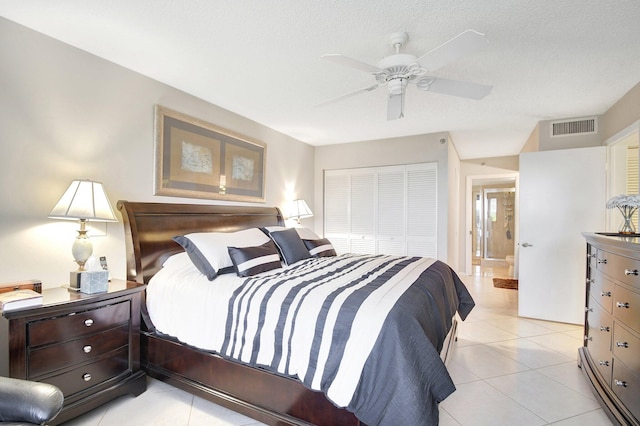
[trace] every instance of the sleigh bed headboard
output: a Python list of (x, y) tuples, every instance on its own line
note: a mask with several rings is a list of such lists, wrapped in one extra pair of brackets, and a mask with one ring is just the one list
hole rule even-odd
[(284, 219), (279, 209), (275, 207), (231, 206), (195, 204), (182, 204), (135, 202), (120, 200), (117, 204), (124, 221), (127, 264), (127, 279), (141, 283), (147, 283), (154, 274), (161, 268), (163, 263), (169, 256), (182, 251), (181, 247), (173, 241), (173, 237), (195, 232), (230, 232), (255, 227), (284, 225)]

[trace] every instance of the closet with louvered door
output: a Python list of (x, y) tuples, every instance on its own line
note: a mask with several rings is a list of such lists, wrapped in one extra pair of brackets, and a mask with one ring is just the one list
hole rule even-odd
[(437, 257), (437, 163), (423, 163), (419, 164), (368, 168), (329, 170), (325, 171), (324, 182), (324, 235), (332, 241), (338, 253), (383, 254)]

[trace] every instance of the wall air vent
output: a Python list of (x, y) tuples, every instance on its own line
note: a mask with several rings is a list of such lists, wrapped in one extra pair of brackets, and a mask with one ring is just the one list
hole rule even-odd
[(551, 122), (551, 137), (556, 137), (591, 134), (597, 134), (597, 117), (586, 118), (557, 121)]

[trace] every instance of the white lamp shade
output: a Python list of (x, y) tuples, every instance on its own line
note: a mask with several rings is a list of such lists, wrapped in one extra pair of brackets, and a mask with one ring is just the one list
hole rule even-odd
[(287, 216), (290, 219), (299, 219), (313, 216), (313, 214), (305, 201), (301, 199), (298, 199), (291, 202), (288, 207)]
[(89, 180), (74, 180), (55, 206), (49, 216), (50, 218), (65, 219), (76, 219), (94, 221), (117, 221), (111, 205), (103, 187), (102, 183)]

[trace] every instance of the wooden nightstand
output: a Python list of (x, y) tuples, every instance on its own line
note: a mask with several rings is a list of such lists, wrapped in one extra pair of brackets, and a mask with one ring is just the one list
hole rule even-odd
[(40, 306), (5, 312), (0, 319), (0, 375), (55, 384), (63, 391), (65, 397), (64, 408), (52, 424), (58, 424), (91, 410), (108, 401), (124, 394), (138, 395), (146, 390), (146, 375), (140, 368), (140, 310), (143, 292), (146, 286), (131, 281), (111, 280), (107, 293), (87, 294), (72, 291), (62, 287), (42, 290), (44, 304)]

